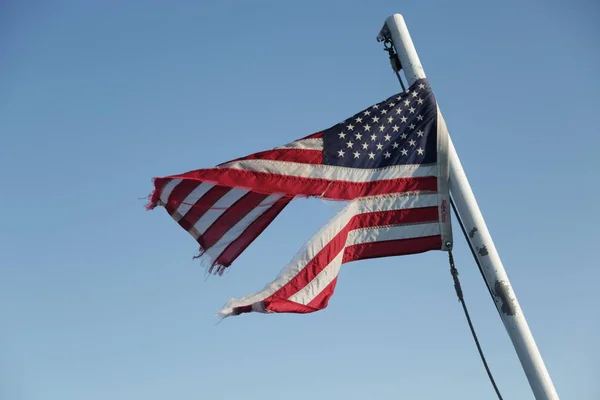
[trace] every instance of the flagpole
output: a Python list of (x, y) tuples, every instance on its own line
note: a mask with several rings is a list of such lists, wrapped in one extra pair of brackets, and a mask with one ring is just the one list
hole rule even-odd
[[(506, 330), (510, 337), (533, 392), (537, 400), (558, 400), (559, 398), (508, 278), (485, 222), (458, 156), (451, 140), (449, 142), (450, 191), (459, 215), (468, 233), (468, 239), (473, 248), (477, 260), (481, 266), (484, 277), (492, 293), (497, 308)], [(395, 14), (387, 18), (377, 40), (390, 39), (397, 53), (409, 85), (419, 79), (426, 78), (424, 71), (403, 18), (401, 14)]]

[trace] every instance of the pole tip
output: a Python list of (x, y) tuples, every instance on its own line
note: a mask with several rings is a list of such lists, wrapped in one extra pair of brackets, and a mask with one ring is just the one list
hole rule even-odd
[(386, 40), (386, 39), (390, 39), (390, 34), (389, 25), (391, 24), (392, 26), (400, 24), (404, 24), (404, 19), (402, 14), (396, 13), (391, 15), (386, 19), (382, 28), (378, 34), (376, 38), (378, 42), (382, 42)]

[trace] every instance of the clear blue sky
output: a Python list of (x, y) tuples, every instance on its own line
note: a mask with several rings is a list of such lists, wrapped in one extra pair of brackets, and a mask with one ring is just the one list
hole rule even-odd
[[(336, 212), (338, 206), (315, 200), (295, 201), (222, 277), (207, 277), (195, 256), (197, 245), (161, 208), (148, 213), (144, 208), (152, 177), (189, 171), (279, 145), (328, 127), (399, 90), (376, 34), (389, 14), (403, 13), (485, 217), (532, 330), (562, 399), (600, 399), (600, 320), (598, 286), (600, 140), (598, 136), (600, 9), (593, 1), (482, 2), (318, 1), (213, 1), (61, 1), (2, 1), (0, 8), (0, 165), (3, 175), (0, 208), (0, 400), (325, 399), (494, 399), (454, 292), (444, 252), (357, 262), (345, 266), (328, 309), (309, 315), (246, 315), (219, 322), (214, 315), (227, 300), (261, 289), (293, 257), (306, 239)], [(506, 399), (533, 399), (507, 335), (455, 223), (457, 263), (472, 315), (493, 372)]]

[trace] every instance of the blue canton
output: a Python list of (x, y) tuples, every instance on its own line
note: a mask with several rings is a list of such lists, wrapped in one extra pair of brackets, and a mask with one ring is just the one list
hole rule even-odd
[(404, 92), (397, 94), (358, 113), (352, 117), (328, 129), (323, 132), (324, 148), (323, 164), (354, 168), (364, 168), (375, 169), (398, 165), (421, 164), (432, 164), (437, 162), (437, 107), (435, 98), (426, 79), (420, 79)]

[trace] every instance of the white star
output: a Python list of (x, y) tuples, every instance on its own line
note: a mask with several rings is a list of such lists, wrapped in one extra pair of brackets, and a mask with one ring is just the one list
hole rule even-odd
[(357, 150), (356, 152), (353, 153), (354, 158), (359, 158), (360, 154)]
[(397, 99), (395, 100), (399, 101), (403, 98), (400, 96), (399, 96), (395, 98)]
[(372, 134), (374, 135), (371, 135), (371, 140), (374, 141), (377, 139), (377, 135), (376, 134)]
[(389, 105), (390, 109), (391, 108), (395, 106), (395, 103), (394, 102), (390, 102)]
[(338, 134), (340, 139), (341, 139), (345, 138), (346, 134), (343, 132), (341, 132)]
[(366, 110), (365, 112), (364, 110), (364, 115), (368, 116), (372, 113), (368, 110)]
[(363, 119), (361, 117), (358, 117), (354, 120), (356, 121), (354, 122), (361, 123)]
[(409, 110), (410, 113), (414, 113), (415, 112), (415, 108), (411, 107)]
[(398, 132), (399, 128), (397, 125), (394, 125), (392, 128), (394, 132)]
[(387, 110), (386, 109), (382, 109), (381, 112), (382, 114), (386, 114), (387, 112)]
[(362, 134), (358, 133), (355, 133), (355, 136), (357, 140), (360, 140), (362, 138)]
[(409, 127), (412, 131), (415, 127), (415, 124), (410, 124)]
[(348, 148), (352, 148), (354, 143), (351, 141), (349, 141), (346, 143)]
[(404, 149), (403, 150), (402, 148), (401, 153), (403, 156), (407, 156), (408, 155), (408, 151)]
[(373, 159), (375, 158), (375, 154), (371, 152), (371, 153), (368, 154), (369, 158), (369, 159)]
[(425, 87), (426, 86), (422, 83), (419, 85), (417, 86), (421, 89), (424, 89)]
[(373, 109), (377, 109), (380, 107), (376, 104), (372, 106)]
[(419, 94), (418, 93), (417, 91), (413, 91), (412, 94), (413, 97), (415, 97)]
[(371, 126), (367, 124), (363, 127), (365, 131), (369, 131), (371, 127)]
[(382, 133), (385, 129), (385, 126), (383, 125), (379, 126), (380, 133), (381, 131)]
[(385, 152), (384, 155), (385, 158), (389, 158), (391, 157), (391, 153), (387, 152)]
[(396, 142), (395, 141), (392, 145), (392, 148), (395, 149), (399, 147), (399, 144)]
[(396, 110), (396, 114), (400, 115), (402, 111), (403, 110), (399, 108), (397, 109)]
[(352, 130), (354, 129), (354, 127), (351, 123), (350, 125), (347, 125), (347, 129)]
[(376, 145), (377, 149), (377, 150), (381, 150), (383, 149), (383, 145), (380, 143), (379, 143)]
[(417, 151), (418, 155), (423, 155), (424, 151), (422, 148), (418, 148)]
[(339, 150), (338, 153), (338, 157), (343, 157), (345, 153), (343, 150)]
[(418, 137), (422, 137), (424, 136), (424, 132), (421, 130), (420, 130), (416, 132)]
[(391, 136), (388, 134), (387, 133), (384, 137), (385, 141), (389, 141), (391, 140)]
[(417, 120), (422, 121), (423, 120), (423, 116), (422, 115), (418, 115), (417, 118)]
[(393, 117), (388, 117), (387, 119), (388, 123), (394, 122), (393, 121)]
[(407, 134), (405, 133), (403, 133), (400, 135), (401, 139), (406, 139), (407, 138)]
[(368, 150), (368, 143), (364, 142), (366, 143), (362, 143), (362, 148), (366, 150), (367, 148)]
[(417, 100), (417, 101), (419, 105), (423, 104), (424, 100), (420, 98)]
[(411, 139), (409, 142), (409, 145), (414, 146), (416, 146), (416, 141), (415, 141)]
[(410, 105), (410, 99), (409, 101), (408, 99), (404, 101), (404, 103), (406, 106)]
[(376, 123), (379, 121), (379, 117), (376, 117), (376, 116), (372, 118), (373, 122)]
[(404, 123), (408, 122), (407, 121), (407, 117), (403, 117), (405, 116), (401, 117), (401, 121)]

